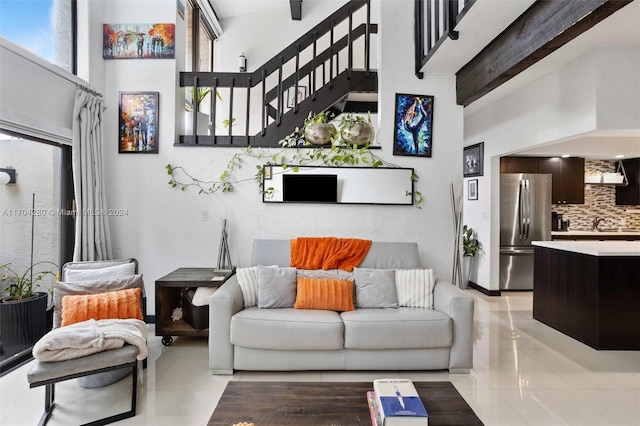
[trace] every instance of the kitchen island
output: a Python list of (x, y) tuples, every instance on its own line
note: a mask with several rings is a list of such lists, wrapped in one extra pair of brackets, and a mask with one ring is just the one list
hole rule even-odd
[(596, 349), (625, 350), (640, 350), (640, 242), (632, 241), (534, 241), (534, 271), (533, 318)]

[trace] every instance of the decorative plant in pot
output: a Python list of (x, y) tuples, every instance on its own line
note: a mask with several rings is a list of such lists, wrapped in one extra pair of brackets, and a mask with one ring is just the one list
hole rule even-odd
[(2, 286), (2, 297), (0, 301), (0, 332), (2, 336), (2, 343), (5, 354), (13, 355), (31, 347), (45, 334), (48, 328), (47, 314), (48, 300), (48, 291), (35, 291), (41, 286), (40, 282), (47, 276), (58, 277), (58, 267), (55, 263), (48, 261), (41, 261), (30, 266), (22, 273), (17, 272), (12, 268), (10, 263), (0, 265), (0, 282)]
[(464, 224), (462, 233), (463, 241), (463, 269), (464, 267), (463, 275), (463, 279), (464, 287), (466, 288), (468, 284), (471, 265), (472, 260), (477, 254), (481, 248), (481, 243), (475, 237), (475, 231), (470, 227)]
[(314, 115), (311, 112), (306, 120), (305, 118), (304, 127), (304, 136), (306, 141), (313, 145), (325, 145), (333, 141), (337, 133), (335, 126), (330, 122), (335, 115), (331, 112), (325, 111)]
[[(200, 87), (196, 90), (195, 87), (191, 87), (187, 92), (189, 96), (185, 101), (185, 109), (184, 134), (189, 135), (193, 135), (193, 119), (194, 107), (197, 107), (197, 132), (194, 134), (208, 134), (209, 126), (209, 115), (200, 112), (200, 106), (204, 99), (211, 93), (211, 89)], [(217, 96), (220, 100), (220, 95), (216, 93)]]
[(370, 114), (368, 114), (366, 118), (362, 116), (347, 113), (342, 115), (338, 128), (338, 133), (340, 137), (340, 142), (349, 145), (365, 146), (369, 144), (373, 141), (375, 136)]

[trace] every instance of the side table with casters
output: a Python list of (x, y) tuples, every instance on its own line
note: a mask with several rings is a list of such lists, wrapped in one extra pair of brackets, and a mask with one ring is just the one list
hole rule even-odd
[(162, 336), (162, 344), (169, 347), (173, 342), (173, 336), (208, 336), (208, 328), (203, 330), (196, 330), (182, 319), (173, 322), (172, 315), (173, 310), (181, 304), (182, 294), (185, 288), (204, 287), (219, 287), (230, 277), (235, 273), (235, 268), (229, 269), (199, 268), (179, 268), (155, 281), (155, 294), (156, 326), (155, 336)]

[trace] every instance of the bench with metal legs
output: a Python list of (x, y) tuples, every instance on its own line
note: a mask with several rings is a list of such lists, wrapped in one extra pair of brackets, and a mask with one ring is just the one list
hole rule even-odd
[(87, 423), (83, 426), (93, 426), (104, 425), (135, 416), (136, 412), (138, 360), (136, 358), (138, 354), (138, 347), (126, 344), (124, 347), (101, 352), (80, 358), (55, 362), (41, 362), (36, 360), (27, 375), (30, 388), (45, 386), (45, 404), (44, 411), (37, 425), (45, 425), (49, 419), (55, 406), (55, 383), (103, 372), (126, 368), (131, 369), (132, 383), (131, 391), (132, 393), (130, 410)]

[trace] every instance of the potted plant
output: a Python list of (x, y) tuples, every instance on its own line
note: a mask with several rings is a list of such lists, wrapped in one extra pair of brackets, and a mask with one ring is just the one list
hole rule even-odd
[(40, 292), (36, 291), (43, 279), (48, 276), (58, 277), (58, 267), (54, 262), (43, 261), (34, 264), (21, 273), (17, 272), (12, 268), (10, 263), (0, 265), (0, 282), (2, 286), (2, 298), (0, 298), (0, 332), (2, 336), (2, 343), (5, 354), (13, 355), (31, 347), (45, 334), (48, 328), (47, 314), (48, 300), (48, 292)]
[[(189, 96), (185, 101), (185, 111), (184, 134), (188, 135), (203, 134), (208, 134), (209, 126), (209, 115), (200, 112), (200, 105), (205, 98), (211, 93), (211, 89), (200, 87), (196, 90), (195, 87), (191, 87), (188, 91)], [(195, 107), (197, 107), (197, 132), (193, 133), (193, 115)]]
[(313, 115), (311, 112), (304, 123), (304, 136), (306, 141), (314, 145), (325, 145), (329, 143), (333, 140), (337, 133), (335, 126), (329, 122), (335, 115), (331, 112), (326, 111)]
[(471, 264), (472, 260), (481, 249), (481, 245), (479, 241), (475, 237), (475, 231), (470, 227), (464, 224), (462, 233), (463, 241), (463, 284), (465, 289), (468, 284)]
[(365, 146), (371, 143), (375, 137), (373, 125), (371, 123), (370, 113), (365, 117), (348, 113), (342, 115), (340, 123), (338, 127), (338, 133), (340, 137), (339, 142), (345, 144), (350, 145)]

